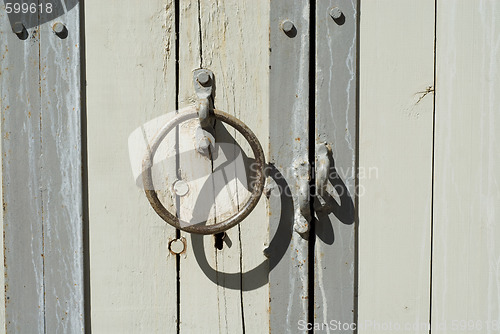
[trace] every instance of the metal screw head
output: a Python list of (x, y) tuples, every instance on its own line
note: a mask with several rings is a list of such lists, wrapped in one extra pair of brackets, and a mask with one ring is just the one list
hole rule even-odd
[(16, 34), (22, 34), (25, 28), (22, 22), (15, 22), (12, 28), (13, 28), (13, 32)]
[(329, 10), (330, 17), (331, 16), (334, 20), (341, 18), (342, 14), (342, 12), (338, 7), (334, 7)]
[(284, 20), (281, 24), (281, 30), (282, 28), (283, 32), (288, 33), (292, 32), (292, 31), (294, 28), (294, 23), (289, 20)]
[(197, 77), (198, 82), (202, 85), (204, 85), (208, 84), (210, 80), (210, 76), (205, 72), (200, 72)]
[(52, 27), (53, 31), (57, 34), (63, 33), (63, 32), (65, 28), (64, 24), (60, 22), (56, 22)]

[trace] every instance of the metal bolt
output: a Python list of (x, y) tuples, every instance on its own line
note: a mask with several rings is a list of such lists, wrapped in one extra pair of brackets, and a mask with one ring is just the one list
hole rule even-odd
[(342, 12), (338, 7), (334, 7), (330, 9), (329, 13), (331, 17), (335, 20), (341, 18), (342, 16)]
[(173, 185), (174, 193), (175, 191), (176, 195), (181, 196), (181, 197), (187, 195), (187, 194), (189, 191), (189, 187), (188, 183), (183, 180), (176, 180)]
[(200, 72), (197, 77), (198, 82), (202, 85), (207, 85), (210, 80), (210, 76), (205, 72)]
[(13, 26), (13, 32), (16, 34), (22, 34), (25, 29), (25, 26), (20, 22), (15, 22)]
[(57, 34), (59, 34), (63, 33), (65, 29), (65, 25), (64, 24), (60, 22), (56, 22), (52, 27), (53, 31)]
[(281, 28), (283, 31), (284, 32), (288, 34), (289, 33), (294, 29), (294, 23), (289, 20), (284, 20), (281, 24)]
[(171, 253), (176, 254), (180, 254), (184, 252), (186, 247), (184, 238), (180, 238), (182, 239), (175, 239), (169, 242), (169, 249)]

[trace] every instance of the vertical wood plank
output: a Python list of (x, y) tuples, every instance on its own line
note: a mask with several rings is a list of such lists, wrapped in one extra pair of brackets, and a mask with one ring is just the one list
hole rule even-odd
[[(215, 333), (221, 331), (220, 314), (218, 303), (219, 299), (217, 285), (208, 277), (204, 273), (194, 254), (201, 253), (205, 258), (205, 266), (215, 267), (215, 251), (213, 236), (196, 236), (181, 231), (181, 235), (186, 239), (187, 246), (186, 253), (181, 256), (179, 279), (180, 279), (180, 333), (186, 333), (206, 331)], [(180, 8), (179, 39), (179, 108), (187, 107), (194, 104), (197, 98), (194, 91), (192, 70), (202, 67), (201, 53), (200, 22), (200, 1), (189, 1), (187, 2), (179, 2)], [(186, 131), (179, 131), (179, 148), (191, 152), (197, 163), (196, 168), (206, 177), (212, 174), (212, 160), (203, 157), (194, 150), (194, 143), (190, 136), (186, 136)], [(194, 174), (193, 161), (180, 156), (178, 169)], [(187, 181), (191, 181), (189, 174), (182, 172), (183, 176)], [(206, 200), (212, 202), (214, 197), (210, 192)], [(212, 223), (214, 219), (212, 215), (207, 215), (208, 222)], [(187, 208), (193, 210), (195, 205), (187, 203)], [(237, 326), (231, 329), (238, 333), (241, 327)], [(190, 188), (190, 193), (199, 190)], [(191, 194), (196, 199), (200, 194)], [(195, 132), (194, 125), (189, 129)]]
[(495, 333), (500, 329), (500, 292), (498, 262), (500, 251), (498, 240), (500, 234), (499, 219), (500, 187), (498, 182), (500, 155), (497, 145), (500, 139), (499, 128), (500, 56), (498, 47), (500, 42), (500, 4), (495, 1), (444, 1), (438, 1), (437, 15), (436, 106), (434, 226), (432, 306), (432, 333), (450, 333), (467, 332)]
[(360, 52), (360, 69), (359, 208), (359, 333), (385, 333), (383, 324), (398, 323), (402, 329), (417, 324), (417, 328), (410, 330), (414, 333), (428, 333), (429, 310), (432, 173), (434, 36), (434, 0), (416, 2), (395, 0), (391, 1), (365, 1), (361, 3)]
[[(20, 39), (11, 31), (9, 21), (2, 8), (1, 26), (2, 40), (1, 97), (2, 115), (3, 165), (5, 277), (6, 319), (6, 332), (47, 332), (68, 331), (76, 333), (84, 331), (83, 290), (83, 273), (82, 206), (80, 100), (79, 14), (77, 6), (66, 13), (61, 4), (51, 3), (53, 15), (23, 15), (14, 19), (23, 23), (27, 29), (24, 39)], [(63, 40), (52, 32), (52, 19), (57, 16), (57, 21), (63, 21), (69, 31)]]
[[(310, 4), (305, 1), (271, 1), (270, 33), (271, 43), (270, 74), (270, 107), (269, 116), (270, 124), (269, 143), (271, 172), (275, 179), (270, 182), (271, 195), (270, 230), (269, 234), (271, 239), (268, 251), (270, 258), (270, 322), (271, 332), (282, 333), (302, 333), (307, 331), (309, 286), (308, 263), (308, 241), (294, 230), (294, 225), (301, 222), (297, 198), (301, 181), (295, 175), (294, 167), (308, 161), (309, 135), (308, 131), (309, 111)], [(287, 36), (280, 27), (284, 20), (289, 20), (294, 24), (294, 28)], [(307, 170), (307, 164), (301, 167)]]
[[(81, 122), (80, 91), (80, 19), (79, 6), (75, 6), (63, 15), (42, 25), (40, 37), (40, 96), (41, 101), (40, 134), (41, 147), (40, 166), (42, 172), (41, 183), (43, 229), (44, 265), (45, 333), (56, 333), (60, 332), (83, 333), (84, 329), (83, 241), (82, 206)], [(65, 30), (58, 37), (51, 28), (56, 22), (64, 24)], [(61, 3), (53, 3), (53, 12), (65, 13), (65, 9)], [(44, 13), (41, 17), (42, 22), (46, 21)]]
[(177, 325), (176, 257), (168, 252), (168, 241), (175, 238), (175, 229), (165, 223), (152, 209), (130, 166), (140, 164), (143, 156), (139, 154), (137, 159), (131, 162), (128, 147), (130, 136), (138, 127), (145, 134), (144, 145), (151, 134), (144, 124), (175, 109), (175, 16), (174, 1), (157, 0), (145, 2), (124, 3), (119, 1), (85, 1), (88, 154), (91, 290), (92, 312), (92, 328), (93, 332), (116, 333), (149, 333), (162, 332), (175, 333)]
[[(315, 245), (314, 299), (315, 303), (315, 323), (330, 323), (337, 327), (341, 323), (354, 329), (355, 291), (355, 223), (354, 201), (356, 192), (355, 185), (356, 168), (357, 122), (356, 116), (357, 98), (357, 23), (358, 13), (356, 0), (343, 1), (321, 1), (316, 4), (316, 48), (315, 52), (316, 72), (316, 109), (315, 113), (316, 141), (316, 171), (326, 167), (325, 158), (330, 164), (326, 193), (322, 194), (320, 187), (316, 188), (317, 195), (315, 205), (317, 218), (315, 229), (317, 237)], [(341, 13), (338, 18), (330, 16), (336, 7)], [(325, 145), (332, 151), (323, 157)], [(318, 185), (320, 173), (316, 172), (315, 176)], [(346, 333), (354, 331), (339, 327)]]
[(0, 12), (1, 35), (0, 44), (2, 127), (2, 166), (4, 245), (6, 313), (6, 332), (44, 332), (45, 305), (44, 300), (43, 256), (43, 229), (40, 157), (41, 152), (40, 131), (40, 83), (39, 72), (40, 30), (38, 26), (30, 30), (30, 38), (21, 41), (12, 31), (4, 8)]
[[(192, 70), (201, 67), (211, 69), (215, 76), (215, 107), (236, 116), (251, 128), (260, 140), (263, 147), (267, 148), (268, 126), (268, 74), (269, 58), (268, 24), (269, 6), (265, 4), (246, 4), (234, 1), (219, 3), (207, 1), (181, 3), (180, 42), (180, 107), (192, 104), (196, 100), (192, 80)], [(187, 241), (188, 247), (186, 254), (181, 256), (180, 282), (181, 286), (181, 333), (198, 331), (224, 333), (254, 332), (269, 332), (269, 322), (266, 318), (269, 302), (267, 260), (263, 253), (268, 237), (268, 218), (264, 197), (251, 214), (238, 226), (227, 231), (221, 249), (216, 249), (214, 236), (200, 236), (182, 232)], [(215, 220), (219, 219), (228, 206), (227, 189), (234, 186), (230, 179), (237, 175), (238, 169), (225, 171), (224, 189), (217, 193), (216, 201)], [(243, 152), (252, 158), (249, 147), (231, 127), (216, 123), (216, 142), (232, 142), (236, 139)], [(223, 156), (219, 153), (219, 157), (213, 160), (213, 166), (207, 161), (196, 165), (196, 170), (214, 170), (214, 181), (227, 159), (226, 151)], [(186, 139), (189, 145), (194, 146), (188, 138), (179, 138), (181, 146)], [(241, 196), (247, 191), (236, 189)], [(237, 197), (235, 202), (242, 204), (241, 197)], [(248, 53), (249, 48), (255, 49), (255, 53)], [(184, 160), (181, 155), (181, 163), (192, 163)], [(212, 202), (214, 197), (202, 199)], [(194, 168), (180, 165), (182, 169)]]

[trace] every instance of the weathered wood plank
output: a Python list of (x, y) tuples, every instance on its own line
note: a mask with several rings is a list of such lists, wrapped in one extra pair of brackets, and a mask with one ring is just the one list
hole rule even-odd
[[(200, 1), (180, 4), (180, 107), (192, 104), (196, 97), (193, 90), (192, 71), (200, 66), (214, 71), (216, 85), (215, 98), (215, 107), (236, 116), (248, 125), (256, 134), (264, 148), (267, 144), (268, 82), (268, 4), (246, 4), (234, 1), (219, 3)], [(256, 209), (238, 226), (227, 231), (224, 239), (216, 249), (214, 236), (200, 236), (182, 233), (188, 242), (187, 253), (181, 256), (181, 332), (188, 333), (198, 331), (224, 333), (253, 332), (269, 332), (268, 321), (265, 316), (269, 307), (266, 259), (262, 251), (268, 239), (267, 214), (263, 198)], [(205, 183), (214, 182), (213, 195), (201, 199), (214, 209), (215, 221), (235, 212), (238, 204), (242, 204), (246, 193), (244, 181), (234, 182), (237, 176), (252, 159), (248, 146), (232, 128), (218, 123), (215, 134), (217, 143), (227, 142), (226, 148), (220, 148), (212, 166), (209, 160), (200, 161), (195, 165), (181, 156), (181, 170), (192, 169), (203, 170), (209, 175), (213, 169), (212, 180), (206, 179)], [(179, 145), (184, 147), (184, 141), (194, 150), (194, 143), (188, 138), (179, 138)], [(247, 161), (237, 154), (241, 150), (251, 158)], [(256, 49), (258, 54), (246, 52), (246, 45)], [(231, 159), (239, 156), (234, 164), (226, 166)], [(241, 148), (232, 145), (235, 138)], [(230, 210), (234, 203), (236, 208)]]
[[(45, 329), (45, 333), (59, 333), (63, 332), (84, 333), (83, 239), (82, 206), (82, 172), (80, 82), (81, 78), (80, 67), (80, 19), (79, 6), (77, 6), (53, 21), (43, 19), (47, 13), (41, 15), (42, 22), (49, 21), (41, 26), (40, 41), (40, 91), (41, 107), (40, 128), (41, 154), (40, 158), (43, 229), (44, 265)], [(65, 27), (59, 35), (55, 34), (52, 27), (57, 23), (62, 23)], [(64, 13), (65, 11), (61, 3), (54, 3), (53, 11)]]
[(438, 1), (437, 14), (436, 88), (435, 174), (432, 297), (432, 333), (496, 333), (500, 327), (500, 292), (498, 264), (500, 249), (498, 242), (500, 232), (499, 219), (500, 188), (498, 178), (500, 171), (500, 153), (498, 149), (500, 116), (499, 110), (500, 98), (500, 56), (499, 52), (500, 36), (500, 4), (495, 1), (463, 1)]
[(120, 1), (85, 1), (88, 153), (88, 185), (90, 232), (90, 252), (92, 327), (93, 332), (116, 333), (135, 333), (176, 332), (177, 312), (176, 264), (175, 255), (169, 254), (168, 241), (175, 238), (175, 229), (165, 223), (152, 209), (130, 165), (141, 166), (143, 154), (138, 154), (136, 159), (130, 160), (128, 142), (133, 131), (139, 127), (143, 128), (145, 137), (139, 146), (145, 145), (153, 130), (144, 124), (175, 109), (175, 18), (174, 1), (158, 0), (124, 4)]
[[(317, 238), (315, 244), (315, 265), (314, 280), (315, 322), (323, 324), (337, 321), (352, 329), (355, 315), (355, 285), (356, 278), (355, 249), (355, 219), (354, 202), (356, 191), (355, 187), (357, 134), (357, 20), (358, 16), (357, 1), (353, 0), (321, 1), (316, 4), (316, 48), (315, 52), (316, 74), (316, 108), (315, 112), (316, 142), (316, 193), (315, 204), (317, 219), (315, 226)], [(321, 168), (327, 168), (328, 164), (326, 194), (320, 188)], [(343, 333), (354, 332), (343, 328)]]
[(0, 20), (2, 25), (2, 112), (3, 167), (5, 274), (6, 298), (6, 332), (49, 332), (70, 331), (75, 333), (84, 331), (83, 291), (82, 188), (81, 175), (79, 17), (78, 6), (67, 13), (54, 7), (53, 12), (59, 13), (57, 20), (63, 21), (70, 32), (62, 39), (53, 33), (51, 20), (41, 13), (38, 17), (40, 27), (33, 20), (33, 15), (17, 17), (28, 29), (25, 34), (26, 39), (21, 39), (12, 32), (8, 19), (3, 10)]
[[(309, 111), (310, 6), (308, 1), (271, 1), (270, 18), (271, 57), (270, 62), (270, 101), (269, 120), (270, 124), (269, 141), (270, 163), (273, 168), (270, 174), (274, 176), (274, 181), (270, 182), (271, 195), (269, 233), (271, 241), (268, 250), (270, 257), (270, 328), (272, 333), (302, 333), (307, 331), (309, 286), (308, 265), (308, 241), (294, 230), (294, 225), (300, 230), (306, 229), (307, 225), (299, 210), (298, 195), (301, 187), (308, 187)], [(294, 26), (288, 35), (280, 28), (284, 20), (290, 20)]]
[(2, 167), (4, 244), (6, 312), (6, 332), (44, 332), (45, 318), (44, 287), (42, 194), (40, 160), (41, 151), (40, 130), (41, 109), (39, 68), (40, 36), (40, 27), (30, 30), (30, 38), (23, 40), (13, 33), (4, 8), (0, 12), (1, 35), (0, 44), (1, 99), (2, 113)]
[(391, 322), (402, 325), (425, 324), (411, 332), (418, 333), (428, 333), (429, 309), (432, 172), (434, 38), (434, 0), (416, 2), (395, 0), (391, 1), (365, 1), (361, 3), (360, 52), (359, 188), (359, 326), (363, 326), (358, 333), (380, 333), (385, 332), (381, 325)]

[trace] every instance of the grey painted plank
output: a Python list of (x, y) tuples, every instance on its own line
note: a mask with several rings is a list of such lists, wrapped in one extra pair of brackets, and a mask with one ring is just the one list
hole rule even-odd
[[(297, 208), (298, 181), (294, 174), (293, 166), (300, 160), (306, 162), (308, 157), (309, 91), (309, 26), (310, 8), (308, 2), (279, 0), (271, 2), (271, 21), (270, 31), (271, 35), (270, 82), (270, 162), (275, 168), (271, 173), (274, 177), (270, 207), (270, 243), (268, 251), (270, 255), (270, 308), (271, 316), (270, 325), (272, 333), (290, 333), (307, 332), (298, 324), (307, 322), (308, 310), (308, 242), (292, 228), (299, 218), (294, 212)], [(295, 27), (288, 36), (280, 28), (281, 22), (287, 19), (292, 21)], [(280, 198), (274, 195), (284, 191), (287, 186), (293, 191), (293, 200), (286, 194)]]
[[(41, 177), (44, 239), (45, 320), (47, 333), (80, 333), (84, 332), (83, 287), (82, 184), (81, 150), (80, 65), (80, 44), (79, 5), (62, 16), (41, 26), (40, 46), (41, 118)], [(58, 37), (51, 28), (56, 21), (65, 25), (66, 30)], [(59, 7), (54, 5), (54, 11)]]
[(3, 10), (0, 15), (2, 60), (1, 65), (2, 152), (3, 184), (6, 311), (6, 332), (11, 333), (36, 333), (83, 332), (83, 295), (81, 173), (79, 31), (78, 6), (56, 20), (64, 21), (71, 33), (63, 40), (52, 32), (52, 23), (42, 15), (38, 16), (41, 22), (47, 22), (40, 26), (33, 25), (32, 19), (26, 18), (27, 25), (34, 26), (28, 30), (29, 37), (22, 41), (11, 31), (8, 19)]
[[(317, 1), (316, 15), (316, 148), (318, 156), (319, 145), (327, 144), (331, 147), (328, 192), (321, 199), (317, 196), (315, 205), (317, 221), (315, 227), (317, 237), (315, 245), (315, 323), (328, 323), (332, 320), (350, 324), (354, 322), (355, 312), (355, 277), (356, 273), (355, 254), (355, 212), (354, 208), (356, 165), (356, 136), (357, 126), (356, 122), (357, 46), (357, 0)], [(335, 20), (330, 14), (330, 10), (335, 7), (340, 10), (341, 16)], [(342, 333), (354, 332), (347, 330)]]
[(40, 154), (41, 154), (39, 70), (39, 28), (30, 29), (28, 39), (22, 41), (12, 32), (5, 10), (0, 10), (1, 33), (0, 44), (1, 61), (0, 66), (2, 125), (3, 218), (4, 226), (6, 316), (6, 329), (8, 333), (42, 333), (44, 329), (44, 322), (43, 235)]

